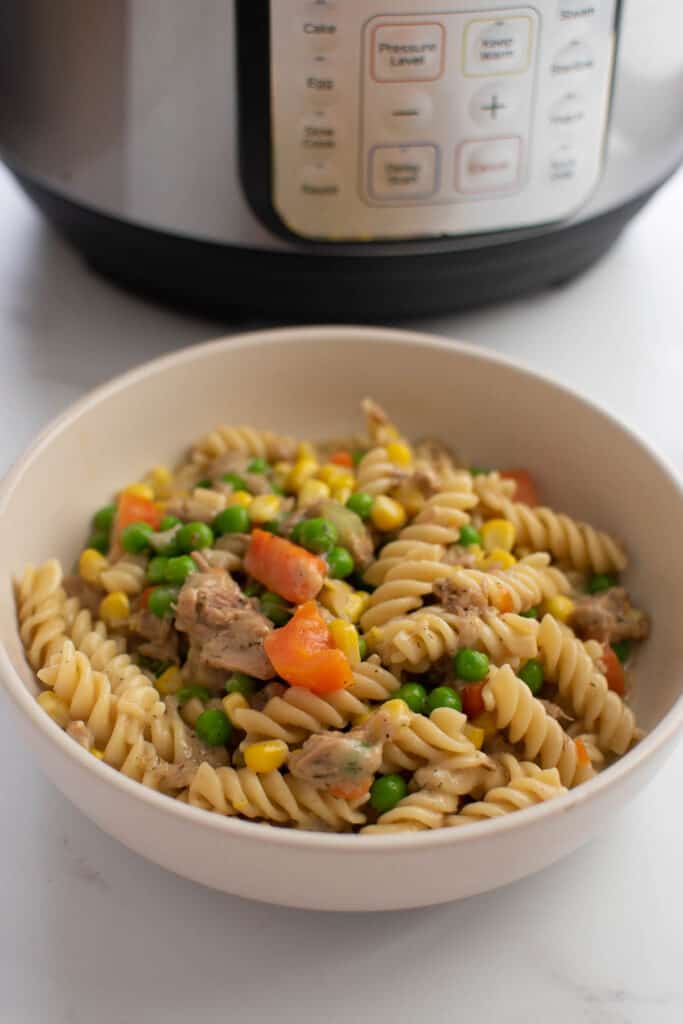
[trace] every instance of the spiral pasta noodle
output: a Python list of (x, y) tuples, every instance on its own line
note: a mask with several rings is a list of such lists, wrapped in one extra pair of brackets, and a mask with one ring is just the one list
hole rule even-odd
[(306, 734), (320, 732), (330, 729), (342, 729), (354, 718), (367, 712), (367, 705), (345, 689), (322, 695), (315, 694), (309, 690), (297, 687), (289, 687), (282, 696), (273, 696), (261, 711), (250, 708), (236, 708), (231, 715), (232, 722), (251, 737), (263, 737), (279, 739), (287, 743), (300, 743)]
[(141, 593), (145, 585), (145, 569), (143, 565), (139, 564), (131, 557), (124, 556), (100, 573), (100, 581), (103, 588), (108, 592), (120, 591), (129, 595), (135, 595)]
[(563, 785), (572, 787), (590, 778), (594, 773), (590, 760), (582, 761), (575, 741), (568, 736), (559, 723), (547, 713), (542, 703), (533, 696), (527, 684), (517, 677), (509, 665), (498, 668), (493, 668), (483, 690), (483, 698), (486, 709), (495, 713), (497, 728), (507, 730), (511, 743), (524, 743), (524, 755), (527, 760), (538, 759), (542, 768), (557, 768)]
[(440, 828), (444, 826), (448, 816), (454, 814), (458, 806), (458, 797), (449, 793), (432, 791), (425, 789), (405, 797), (397, 803), (395, 807), (381, 815), (375, 824), (365, 826), (360, 831), (364, 834), (388, 834), (396, 832), (409, 832)]
[(410, 713), (408, 723), (402, 727), (392, 739), (384, 744), (381, 772), (414, 771), (422, 765), (442, 757), (447, 753), (451, 755), (471, 755), (474, 750), (473, 743), (464, 735), (465, 716), (452, 708), (442, 707), (434, 710), (429, 717), (415, 712)]
[(394, 692), (399, 689), (400, 683), (396, 676), (382, 666), (379, 658), (375, 655), (371, 655), (368, 659), (353, 668), (353, 682), (347, 687), (347, 692), (360, 701), (370, 701), (381, 702), (389, 699)]
[(390, 493), (395, 486), (402, 480), (406, 478), (408, 474), (392, 462), (387, 451), (384, 446), (377, 446), (370, 449), (363, 457), (359, 463), (356, 482), (356, 490), (375, 496)]
[(468, 804), (462, 808), (458, 814), (447, 816), (444, 824), (448, 826), (457, 826), (494, 818), (544, 802), (566, 792), (556, 769), (545, 769), (538, 776), (514, 778), (507, 786), (491, 789), (483, 800)]
[(457, 796), (470, 795), (476, 788), (484, 788), (487, 780), (495, 771), (495, 764), (491, 759), (473, 745), (459, 753), (449, 754), (418, 768), (414, 774), (414, 781), (421, 789), (432, 790)]
[(569, 701), (574, 713), (583, 718), (587, 729), (595, 732), (600, 749), (618, 754), (624, 754), (638, 734), (633, 713), (617, 694), (609, 689), (605, 677), (597, 668), (581, 641), (563, 629), (551, 615), (545, 615), (538, 630), (539, 654), (549, 678), (557, 684), (560, 695)]
[(205, 464), (229, 452), (237, 452), (246, 456), (264, 458), (275, 461), (293, 458), (296, 453), (297, 445), (295, 439), (266, 430), (260, 430), (247, 426), (237, 426), (221, 425), (198, 439), (192, 447), (192, 460), (196, 463)]

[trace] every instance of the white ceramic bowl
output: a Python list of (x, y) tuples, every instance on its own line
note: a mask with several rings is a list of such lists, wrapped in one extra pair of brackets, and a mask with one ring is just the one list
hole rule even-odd
[[(302, 908), (350, 910), (399, 909), (453, 900), (499, 886), (542, 868), (581, 845), (650, 780), (670, 752), (683, 723), (683, 633), (679, 619), (683, 598), (683, 491), (669, 468), (632, 433), (574, 393), (489, 353), (433, 337), (392, 330), (326, 327), (284, 329), (224, 339), (162, 358), (113, 381), (76, 404), (44, 431), (5, 480), (0, 497), (0, 549), (4, 594), (0, 615), (0, 675), (39, 763), (64, 794), (103, 829), (144, 856), (184, 876), (234, 894)], [(634, 706), (648, 736), (603, 774), (554, 801), (486, 823), (427, 833), (381, 837), (317, 834), (266, 827), (203, 812), (143, 788), (93, 758), (57, 728), (32, 698), (37, 688), (23, 656), (16, 625), (8, 573), (55, 555), (70, 565), (81, 544), (89, 517), (125, 481), (138, 478), (152, 463), (175, 461), (190, 441), (220, 422), (250, 423), (306, 437), (336, 436), (359, 427), (359, 399), (367, 394), (385, 404), (409, 436), (432, 435), (451, 440), (474, 464), (529, 466), (549, 503), (623, 536), (631, 554), (628, 586), (653, 617), (653, 634), (639, 656)]]

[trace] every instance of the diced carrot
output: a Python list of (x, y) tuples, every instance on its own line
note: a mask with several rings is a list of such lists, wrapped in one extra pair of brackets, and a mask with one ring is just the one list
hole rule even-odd
[(284, 626), (268, 634), (264, 640), (264, 648), (272, 664), (279, 676), (291, 685), (305, 688), (317, 693), (323, 693), (341, 689), (353, 681), (353, 674), (347, 658), (334, 644), (330, 631), (315, 601), (310, 601), (299, 606), (291, 620)]
[(157, 529), (163, 516), (161, 509), (151, 500), (124, 492), (119, 496), (115, 521), (114, 538), (118, 539), (121, 530), (132, 523), (143, 522), (149, 524), (153, 529)]
[(498, 611), (502, 613), (513, 612), (513, 601), (510, 592), (502, 588), (501, 588), (496, 595), (494, 603)]
[(465, 685), (460, 692), (464, 711), (468, 718), (475, 718), (485, 712), (485, 708), (482, 693), (485, 682), (479, 682)]
[(317, 595), (322, 587), (327, 570), (327, 566), (324, 560), (291, 542), (266, 531), (255, 529), (252, 533), (250, 542), (244, 561), (246, 571), (272, 591), (293, 603), (299, 604), (309, 601)]
[(149, 599), (150, 595), (154, 589), (152, 585), (143, 590), (140, 596), (140, 605), (142, 609), (147, 609), (149, 605)]
[(347, 800), (357, 800), (364, 796), (370, 789), (372, 782), (372, 777), (363, 781), (355, 783), (351, 782), (334, 784), (329, 787), (329, 793), (335, 797)]
[(524, 469), (512, 469), (500, 472), (501, 478), (513, 480), (516, 484), (516, 488), (514, 496), (514, 501), (534, 507), (539, 504), (538, 494), (533, 480), (528, 470)]
[(621, 696), (625, 694), (625, 675), (623, 667), (616, 654), (609, 643), (603, 644), (603, 652), (601, 658), (604, 668), (604, 672), (609, 689)]
[(587, 765), (591, 764), (588, 752), (582, 739), (580, 737), (575, 739), (575, 745), (577, 753), (577, 759), (580, 765)]
[(341, 450), (331, 454), (328, 461), (337, 465), (352, 468), (353, 464), (352, 454), (349, 451)]

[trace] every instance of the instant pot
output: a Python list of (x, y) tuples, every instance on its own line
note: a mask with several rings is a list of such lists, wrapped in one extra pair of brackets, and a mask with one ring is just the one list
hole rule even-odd
[(35, 0), (4, 0), (0, 38), (0, 152), (29, 195), (93, 265), (135, 286), (208, 307), (250, 307), (269, 313), (320, 316), (395, 316), (443, 311), (511, 296), (569, 278), (596, 260), (682, 159), (683, 145), (683, 5), (680, 0), (442, 0)]

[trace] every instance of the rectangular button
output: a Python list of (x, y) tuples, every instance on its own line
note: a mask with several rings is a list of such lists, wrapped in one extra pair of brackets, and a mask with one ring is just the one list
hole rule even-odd
[(488, 76), (526, 72), (530, 63), (531, 41), (531, 19), (525, 15), (496, 20), (475, 19), (467, 25), (465, 33), (464, 58), (464, 73), (468, 76)]
[(521, 161), (521, 140), (517, 137), (499, 138), (464, 141), (459, 148), (456, 161), (456, 190), (463, 193), (481, 193), (508, 189), (517, 184), (519, 178)]
[(437, 182), (438, 152), (436, 145), (426, 144), (406, 147), (376, 146), (370, 151), (369, 178), (369, 194), (378, 199), (428, 198), (436, 192)]
[(372, 34), (372, 76), (377, 82), (424, 81), (436, 80), (441, 76), (443, 68), (445, 33), (444, 27), (437, 23), (405, 23), (389, 24), (385, 23), (375, 28)]

